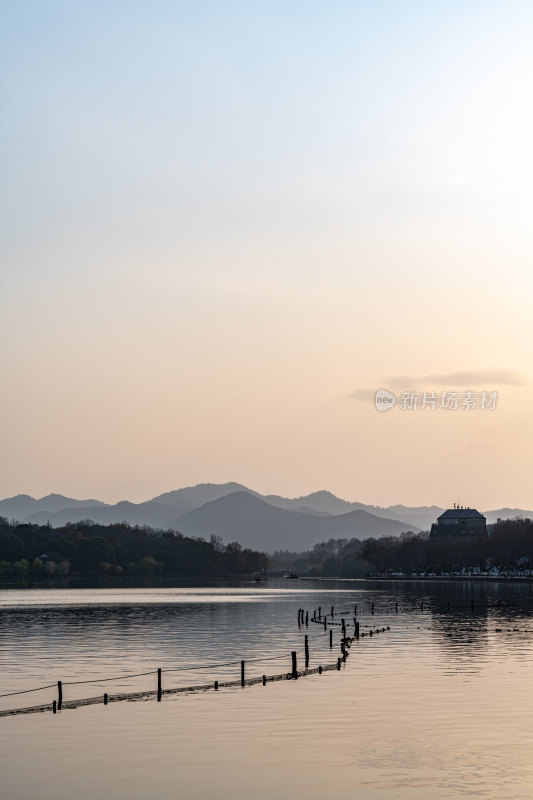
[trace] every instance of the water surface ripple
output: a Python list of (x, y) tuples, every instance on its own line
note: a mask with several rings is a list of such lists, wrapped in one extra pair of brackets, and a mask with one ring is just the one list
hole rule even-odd
[[(333, 653), (320, 625), (297, 628), (297, 608), (346, 609), (348, 630), (353, 630), (352, 611), (356, 603), (362, 631), (389, 625), (389, 632), (355, 642), (343, 670), (295, 681), (207, 693), (164, 696), (162, 702), (125, 703), (0, 719), (3, 757), (2, 784), (5, 798), (120, 798), (250, 798), (369, 798), (531, 798), (533, 725), (530, 710), (533, 657), (533, 593), (528, 584), (351, 581), (347, 582), (273, 581), (266, 584), (249, 583), (158, 589), (12, 590), (0, 592), (0, 694), (65, 681), (64, 699), (153, 688), (154, 675), (99, 683), (99, 679), (163, 669), (163, 686), (171, 687), (238, 678), (239, 665), (180, 672), (185, 667), (248, 659), (247, 676), (290, 670), (290, 650), (301, 650), (305, 633), (310, 637), (311, 666), (332, 661), (338, 656), (340, 628), (335, 628)], [(56, 695), (51, 689), (21, 698), (0, 698), (1, 709), (49, 701)], [(395, 602), (406, 611), (394, 614)], [(369, 614), (372, 602), (379, 613)], [(67, 685), (83, 679), (91, 683)]]

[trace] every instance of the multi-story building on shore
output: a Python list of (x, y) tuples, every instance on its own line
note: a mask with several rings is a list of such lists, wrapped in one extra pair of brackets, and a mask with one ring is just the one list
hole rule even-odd
[(462, 538), (473, 537), (487, 537), (486, 517), (475, 509), (454, 505), (454, 507), (443, 512), (432, 525), (430, 533), (430, 537), (458, 537)]

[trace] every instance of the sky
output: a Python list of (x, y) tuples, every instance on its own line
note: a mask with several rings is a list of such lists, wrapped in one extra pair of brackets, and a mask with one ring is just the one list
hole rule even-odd
[[(531, 459), (533, 241), (530, 233), (533, 121), (531, 102), (533, 11), (530, 2), (378, 0), (374, 2), (174, 2), (20, 0), (1, 3), (0, 336), (2, 389), (0, 495), (62, 493), (72, 497), (140, 501), (172, 489), (201, 482), (238, 481), (259, 491), (295, 496), (326, 488), (350, 500), (383, 505), (398, 503), (532, 508)], [(394, 394), (396, 405), (385, 412), (377, 411), (373, 395), (381, 388)], [(457, 393), (458, 408), (439, 408), (442, 393)], [(481, 408), (481, 393), (498, 393), (494, 408)], [(435, 409), (421, 406), (424, 392), (439, 396)], [(461, 408), (465, 392), (474, 393), (475, 408)], [(411, 392), (418, 392), (417, 408), (407, 407)]]

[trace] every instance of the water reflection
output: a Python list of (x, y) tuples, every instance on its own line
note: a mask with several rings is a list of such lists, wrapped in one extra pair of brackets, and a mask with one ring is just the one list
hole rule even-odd
[[(0, 663), (4, 689), (17, 689), (61, 679), (68, 680), (132, 673), (159, 667), (168, 668), (281, 655), (301, 646), (305, 633), (314, 638), (311, 648), (314, 658), (328, 657), (328, 645), (321, 626), (311, 624), (309, 629), (297, 629), (297, 608), (329, 610), (331, 605), (347, 612), (347, 623), (350, 627), (356, 603), (362, 631), (377, 624), (392, 627), (385, 649), (413, 646), (437, 647), (446, 668), (458, 672), (480, 670), (488, 659), (499, 658), (510, 648), (520, 657), (528, 656), (533, 636), (517, 632), (533, 628), (533, 599), (530, 584), (471, 581), (411, 581), (300, 582), (296, 585), (280, 581), (264, 585), (244, 584), (136, 589), (16, 591), (0, 592)], [(377, 613), (369, 613), (373, 604)]]
[[(527, 702), (533, 663), (533, 635), (515, 631), (533, 629), (531, 590), (528, 585), (502, 583), (363, 581), (359, 582), (298, 583), (289, 589), (280, 581), (257, 594), (248, 586), (156, 590), (128, 590), (119, 597), (111, 592), (32, 596), (0, 595), (0, 663), (5, 687), (48, 683), (51, 679), (142, 671), (142, 667), (211, 662), (220, 657), (287, 654), (309, 634), (312, 660), (332, 658), (320, 624), (298, 629), (297, 610), (332, 606), (347, 611), (357, 604), (362, 625), (390, 626), (389, 632), (354, 643), (345, 669), (325, 675), (252, 689), (164, 698), (162, 703), (117, 704), (61, 713), (0, 720), (4, 735), (2, 786), (6, 798), (42, 797), (42, 785), (55, 800), (100, 797), (116, 800), (166, 800), (177, 793), (195, 800), (219, 797), (269, 799), (303, 797), (314, 800), (328, 796), (366, 800), (467, 797), (530, 798), (533, 773), (530, 756), (533, 725)], [(208, 672), (196, 676), (199, 683), (213, 676)], [(335, 654), (340, 632), (335, 628)]]

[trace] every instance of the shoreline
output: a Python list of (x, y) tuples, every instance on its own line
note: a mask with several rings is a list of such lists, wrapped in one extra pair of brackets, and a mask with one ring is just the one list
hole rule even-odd
[(462, 582), (466, 581), (497, 582), (533, 582), (533, 576), (489, 576), (478, 575), (474, 576), (433, 576), (429, 577), (425, 576), (376, 576), (360, 578), (334, 577), (315, 577), (301, 576), (298, 580), (317, 581), (346, 581), (350, 582), (361, 581), (381, 581), (420, 582)]

